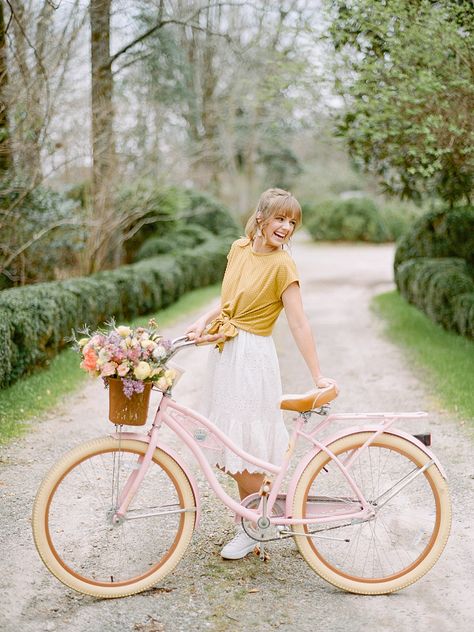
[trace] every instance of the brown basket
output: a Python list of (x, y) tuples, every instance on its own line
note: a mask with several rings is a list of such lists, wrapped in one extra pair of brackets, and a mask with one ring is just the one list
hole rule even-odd
[(124, 395), (122, 380), (118, 378), (108, 378), (109, 390), (109, 420), (115, 424), (139, 426), (144, 425), (146, 422), (148, 412), (150, 393), (152, 386), (152, 382), (145, 382), (143, 393), (133, 393), (130, 399)]

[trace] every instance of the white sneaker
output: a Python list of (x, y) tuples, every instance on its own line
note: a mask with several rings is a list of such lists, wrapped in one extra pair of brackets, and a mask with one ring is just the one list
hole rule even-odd
[(246, 534), (240, 526), (237, 535), (228, 543), (224, 547), (221, 551), (222, 558), (234, 560), (243, 558), (254, 549), (257, 544), (257, 542)]

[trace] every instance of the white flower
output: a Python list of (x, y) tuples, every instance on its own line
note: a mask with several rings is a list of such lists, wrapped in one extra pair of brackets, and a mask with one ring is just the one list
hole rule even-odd
[(135, 366), (134, 373), (135, 377), (139, 380), (143, 380), (150, 376), (151, 371), (151, 367), (150, 366), (147, 362), (143, 361), (140, 361), (136, 367)]
[(155, 349), (152, 354), (154, 359), (159, 361), (160, 360), (166, 357), (166, 350), (164, 346), (162, 345), (157, 345)]
[(125, 338), (131, 334), (131, 328), (126, 326), (119, 326), (115, 328), (117, 332), (121, 337)]
[(154, 349), (156, 345), (152, 340), (146, 339), (140, 341), (141, 347), (144, 349)]
[(169, 385), (166, 379), (167, 378), (162, 377), (157, 380), (157, 384), (159, 389), (163, 390), (167, 390)]

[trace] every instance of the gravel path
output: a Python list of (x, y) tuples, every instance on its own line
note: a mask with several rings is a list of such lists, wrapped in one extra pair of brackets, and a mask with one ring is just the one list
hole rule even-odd
[[(342, 392), (333, 409), (337, 411), (429, 410), (430, 419), (401, 424), (413, 432), (432, 431), (435, 451), (448, 471), (453, 503), (453, 530), (444, 555), (426, 577), (406, 590), (389, 596), (365, 597), (340, 592), (315, 575), (301, 558), (291, 540), (270, 547), (271, 561), (262, 564), (254, 555), (237, 562), (224, 562), (218, 554), (223, 542), (233, 533), (232, 515), (209, 495), (206, 484), (198, 474), (203, 502), (203, 521), (178, 569), (154, 590), (121, 600), (99, 600), (74, 593), (51, 576), (37, 556), (31, 537), (30, 514), (35, 491), (48, 468), (66, 449), (86, 439), (104, 434), (111, 428), (106, 420), (106, 395), (99, 382), (92, 382), (35, 426), (30, 436), (10, 444), (0, 452), (0, 540), (2, 551), (0, 558), (0, 629), (4, 632), (30, 631), (99, 632), (121, 631), (142, 632), (273, 630), (312, 632), (316, 629), (365, 631), (368, 625), (379, 632), (397, 629), (415, 629), (419, 632), (458, 631), (473, 629), (474, 611), (468, 588), (473, 575), (473, 487), (472, 437), (462, 420), (454, 420), (424, 388), (421, 375), (410, 367), (400, 351), (383, 338), (380, 324), (368, 309), (370, 296), (391, 288), (393, 246), (325, 245), (315, 246), (301, 236), (292, 252), (301, 274), (306, 310), (317, 336), (320, 359), (324, 372), (338, 380)], [(285, 389), (291, 393), (308, 389), (311, 380), (291, 341), (283, 316), (274, 330)], [(176, 361), (187, 370), (175, 392), (176, 398), (199, 409), (199, 390), (205, 349), (183, 351)], [(183, 321), (165, 333), (173, 336), (182, 332)]]

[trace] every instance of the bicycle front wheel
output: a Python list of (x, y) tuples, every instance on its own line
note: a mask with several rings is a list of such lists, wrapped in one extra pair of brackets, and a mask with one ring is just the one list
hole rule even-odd
[(156, 449), (147, 472), (123, 520), (118, 522), (114, 517), (124, 487), (138, 467), (147, 449), (147, 444), (134, 440), (118, 440), (111, 437), (104, 437), (79, 446), (64, 456), (50, 471), (40, 487), (34, 504), (32, 521), (34, 538), (39, 554), (50, 571), (63, 583), (80, 592), (100, 597), (121, 597), (142, 591), (152, 586), (172, 571), (186, 550), (194, 529), (196, 504), (192, 488), (185, 473), (172, 457), (160, 449)]
[[(421, 472), (419, 470), (431, 460), (424, 451), (409, 441), (394, 435), (383, 434), (357, 456), (349, 471), (354, 481), (375, 510), (375, 518), (365, 520), (336, 518), (333, 522), (293, 527), (298, 548), (306, 561), (319, 575), (334, 585), (350, 592), (365, 594), (383, 594), (399, 590), (418, 580), (432, 567), (442, 553), (450, 531), (451, 511), (447, 483), (434, 463)], [(332, 512), (357, 511), (360, 506), (354, 492), (336, 464), (325, 452), (320, 452), (311, 460), (298, 481), (294, 498), (294, 517), (329, 516)], [(330, 449), (343, 464), (373, 433), (365, 432), (344, 437), (329, 445)]]

